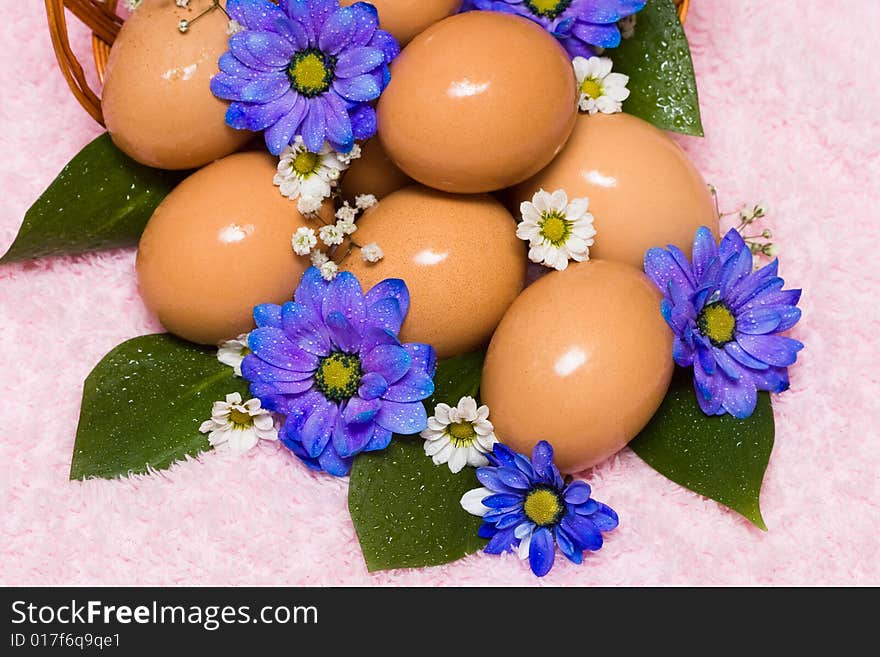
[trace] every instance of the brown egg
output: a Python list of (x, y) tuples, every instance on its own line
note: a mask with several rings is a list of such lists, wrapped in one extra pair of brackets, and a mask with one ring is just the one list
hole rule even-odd
[(561, 272), (552, 272), (526, 289), (509, 309), (493, 336), (484, 366), (481, 391), (499, 439), (517, 451), (530, 454), (535, 444), (543, 438), (554, 446), (557, 464), (563, 472), (576, 472), (598, 463), (623, 448), (646, 424), (663, 400), (673, 371), (672, 334), (660, 314), (660, 293), (643, 273), (620, 263), (595, 261), (576, 264)]
[[(192, 174), (163, 200), (151, 218), (141, 238), (136, 261), (141, 293), (146, 304), (168, 331), (193, 342), (215, 344), (253, 328), (252, 307), (264, 303), (280, 303), (291, 299), (301, 276), (309, 264), (307, 259), (295, 255), (291, 247), (291, 238), (296, 229), (306, 224), (295, 203), (282, 196), (274, 185), (275, 159), (266, 153), (248, 152), (228, 156)], [(329, 201), (322, 211), (325, 218), (330, 219), (333, 211)]]
[(539, 25), (520, 17), (498, 12), (469, 12), (445, 19), (418, 35), (392, 64), (392, 80), (378, 102), (378, 134), (389, 157), (409, 176), (431, 187), (455, 193), (489, 192), (516, 184), (540, 171), (560, 151), (571, 133), (576, 116), (576, 83), (569, 57), (555, 39)]
[[(397, 39), (401, 46), (405, 45), (414, 37), (432, 24), (457, 12), (462, 4), (462, 0), (370, 0), (370, 4), (374, 5), (379, 12), (380, 27), (389, 32)], [(349, 6), (362, 0), (340, 0), (340, 6)]]
[(400, 335), (402, 341), (432, 344), (440, 358), (473, 351), (486, 343), (503, 315), (523, 287), (526, 268), (526, 256), (523, 243), (516, 238), (514, 220), (501, 203), (487, 195), (455, 196), (418, 186), (412, 186), (391, 194), (361, 218), (354, 236), (359, 244), (378, 243), (385, 255), (379, 263), (366, 264), (355, 249), (341, 266), (357, 275), (366, 290), (385, 278), (402, 278), (409, 288), (411, 304)]
[(380, 199), (399, 189), (413, 183), (388, 157), (377, 138), (373, 138), (364, 143), (361, 147), (362, 152), (361, 157), (353, 161), (341, 182), (341, 191), (344, 198), (351, 201), (357, 196), (363, 194), (372, 194)]
[(211, 4), (211, 0), (191, 0), (188, 9), (177, 7), (174, 0), (145, 0), (124, 23), (110, 53), (103, 93), (102, 106), (106, 125), (115, 144), (132, 158), (148, 166), (166, 169), (186, 169), (198, 167), (236, 151), (249, 140), (253, 133), (231, 129), (225, 123), (225, 113), (229, 104), (214, 97), (209, 87), (211, 77), (218, 72), (218, 58), (228, 49), (227, 18), (219, 9), (202, 16), (184, 35), (178, 29), (179, 20), (195, 17)]
[(594, 246), (590, 250), (591, 258), (621, 261), (642, 269), (644, 255), (649, 248), (674, 244), (689, 253), (697, 229), (704, 224), (717, 234), (718, 218), (708, 186), (682, 149), (665, 133), (639, 118), (622, 113), (611, 115), (580, 115), (573, 133), (563, 151), (547, 168), (513, 190), (510, 195), (511, 207), (517, 207), (541, 188), (550, 191), (563, 188), (570, 198), (588, 197), (597, 233)]

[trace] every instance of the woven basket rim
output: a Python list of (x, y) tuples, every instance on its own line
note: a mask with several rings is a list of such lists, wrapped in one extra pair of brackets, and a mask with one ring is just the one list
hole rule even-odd
[[(74, 95), (84, 108), (99, 124), (104, 125), (99, 94), (90, 88), (81, 65), (71, 50), (67, 34), (67, 27), (64, 9), (68, 10), (93, 29), (92, 40), (93, 62), (100, 84), (103, 85), (108, 60), (112, 43), (123, 21), (117, 13), (118, 0), (45, 0), (49, 28), (59, 65)], [(675, 0), (680, 20), (684, 25), (689, 10), (690, 0)]]

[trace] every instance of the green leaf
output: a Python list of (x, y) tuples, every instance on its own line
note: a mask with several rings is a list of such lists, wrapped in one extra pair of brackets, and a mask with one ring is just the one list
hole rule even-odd
[(69, 162), (49, 187), (28, 211), (15, 241), (0, 262), (5, 263), (45, 256), (80, 253), (89, 251), (135, 245), (155, 208), (187, 173), (162, 171), (143, 166), (122, 153), (105, 133), (94, 140)]
[[(467, 467), (458, 474), (452, 474), (446, 465), (437, 466), (425, 455), (422, 438), (396, 436), (385, 451), (363, 454), (355, 459), (349, 486), (349, 509), (369, 571), (397, 568), (432, 566), (450, 562), (482, 549), (487, 542), (477, 535), (482, 520), (465, 512), (459, 501), (465, 492), (480, 486), (473, 468)], [(462, 395), (477, 396), (484, 353), (477, 353), (440, 361), (435, 379), (435, 395), (425, 403), (431, 415), (435, 403), (456, 404)]]
[(86, 379), (70, 472), (70, 480), (94, 477), (111, 478), (166, 468), (175, 462), (211, 448), (206, 435), (199, 432), (200, 423), (210, 417), (213, 402), (223, 399), (227, 393), (238, 392), (247, 398), (247, 382), (233, 374), (233, 369), (217, 361), (216, 350), (194, 345), (166, 334), (140, 336), (121, 344), (104, 357)]
[(703, 136), (697, 88), (688, 42), (678, 16), (673, 0), (650, 0), (638, 15), (634, 36), (623, 41), (619, 47), (603, 53), (614, 61), (614, 71), (629, 75), (630, 97), (623, 103), (625, 111), (652, 123), (659, 128), (688, 135)]
[(774, 443), (774, 419), (769, 393), (759, 393), (757, 406), (753, 416), (741, 421), (731, 416), (707, 416), (700, 410), (693, 387), (691, 370), (679, 369), (661, 406), (648, 425), (630, 444), (633, 451), (652, 467), (671, 480), (697, 493), (715, 500), (739, 513), (763, 530), (767, 529), (761, 514), (759, 499), (762, 482)]

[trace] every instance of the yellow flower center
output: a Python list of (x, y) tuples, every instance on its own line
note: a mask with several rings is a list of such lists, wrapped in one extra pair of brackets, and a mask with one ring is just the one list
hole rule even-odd
[(573, 0), (526, 0), (525, 3), (528, 9), (534, 14), (542, 17), (551, 18), (555, 18), (566, 10)]
[(555, 246), (560, 246), (566, 242), (571, 233), (571, 222), (566, 219), (564, 215), (559, 214), (558, 212), (554, 211), (542, 214), (542, 219), (539, 224), (540, 234), (548, 241)]
[(597, 99), (603, 95), (603, 87), (596, 79), (587, 78), (581, 83), (580, 92), (592, 99)]
[(701, 333), (717, 346), (721, 346), (733, 340), (736, 327), (736, 319), (732, 312), (721, 302), (717, 302), (705, 306), (697, 318), (697, 324)]
[(296, 156), (293, 162), (292, 166), (295, 172), (301, 176), (306, 176), (315, 173), (320, 157), (319, 155), (308, 151), (303, 151)]
[(291, 87), (305, 97), (314, 97), (328, 90), (333, 80), (334, 61), (318, 49), (308, 49), (299, 52), (294, 56), (288, 68), (288, 75), (291, 81)]
[(340, 352), (335, 352), (322, 359), (316, 372), (315, 379), (316, 385), (328, 400), (339, 401), (352, 397), (357, 391), (362, 375), (360, 360), (357, 356)]
[(557, 493), (548, 489), (540, 488), (532, 491), (527, 495), (524, 505), (524, 511), (527, 517), (538, 526), (545, 526), (555, 524), (561, 514), (563, 507), (561, 502)]
[(474, 442), (476, 435), (473, 426), (470, 422), (459, 422), (448, 425), (447, 433), (455, 447), (464, 447), (469, 446)]
[(229, 420), (235, 429), (242, 429), (251, 427), (253, 424), (253, 419), (248, 412), (235, 408), (231, 408), (229, 414)]

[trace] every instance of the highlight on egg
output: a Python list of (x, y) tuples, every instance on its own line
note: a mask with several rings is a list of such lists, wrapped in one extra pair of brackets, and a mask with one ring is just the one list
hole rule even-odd
[(193, 18), (212, 5), (212, 0), (191, 0), (188, 7), (179, 7), (174, 0), (144, 0), (124, 22), (110, 52), (102, 96), (102, 109), (107, 129), (117, 147), (138, 162), (156, 168), (178, 170), (196, 168), (240, 149), (253, 136), (251, 132), (235, 130), (224, 123), (227, 104), (215, 97), (210, 90), (210, 78), (219, 71), (218, 60), (228, 47), (228, 19), (222, 10), (205, 13), (184, 35), (178, 28), (179, 20)]
[(647, 424), (665, 396), (673, 373), (672, 335), (660, 312), (660, 294), (645, 274), (627, 265), (607, 261), (573, 263), (564, 271), (553, 271), (527, 288), (510, 307), (498, 327), (489, 346), (482, 375), (481, 396), (489, 408), (498, 438), (518, 452), (529, 453), (538, 441), (547, 440), (555, 447), (557, 464), (563, 472), (576, 472), (597, 464), (620, 450)]

